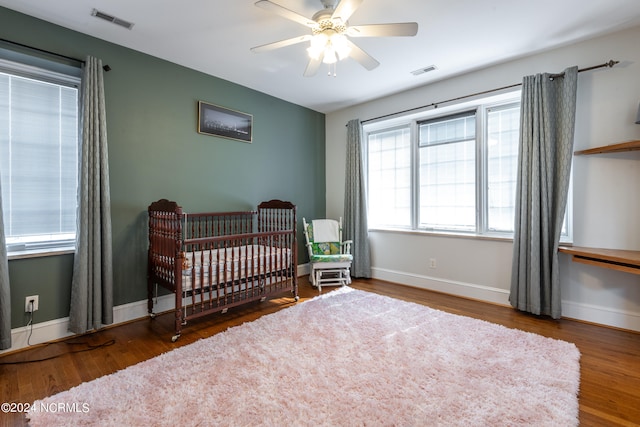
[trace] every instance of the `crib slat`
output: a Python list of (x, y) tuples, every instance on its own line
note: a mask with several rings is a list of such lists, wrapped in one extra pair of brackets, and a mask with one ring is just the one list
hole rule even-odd
[(213, 272), (212, 268), (213, 262), (212, 254), (213, 252), (213, 248), (209, 248), (207, 253), (208, 255), (208, 263), (209, 261), (208, 270), (208, 276), (207, 285), (209, 289), (208, 296), (208, 309), (211, 309), (213, 306), (212, 302), (213, 296), (213, 292), (214, 288), (212, 280), (213, 276), (212, 274)]

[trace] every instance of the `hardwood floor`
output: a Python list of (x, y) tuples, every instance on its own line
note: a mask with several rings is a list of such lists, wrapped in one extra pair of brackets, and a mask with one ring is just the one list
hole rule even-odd
[[(113, 372), (171, 350), (292, 305), (292, 298), (285, 297), (231, 309), (225, 315), (217, 314), (189, 322), (176, 344), (170, 341), (173, 331), (172, 314), (158, 315), (154, 320), (144, 319), (46, 345), (39, 345), (0, 357), (0, 403), (28, 403)], [(426, 305), (448, 312), (486, 320), (495, 323), (575, 343), (581, 352), (580, 420), (581, 426), (640, 426), (640, 334), (568, 320), (555, 321), (518, 312), (509, 308), (371, 279), (354, 281), (352, 287)], [(1, 425), (10, 426), (27, 425), (23, 414), (0, 413)], [(300, 291), (301, 301), (317, 296), (317, 291), (311, 287), (306, 278), (301, 278)], [(335, 288), (325, 287), (323, 294)]]

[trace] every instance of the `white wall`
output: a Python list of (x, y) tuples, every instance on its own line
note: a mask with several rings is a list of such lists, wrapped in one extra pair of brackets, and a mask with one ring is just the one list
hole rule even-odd
[[(576, 65), (582, 68), (603, 63), (611, 59), (621, 61), (613, 68), (579, 73), (575, 144), (577, 150), (640, 138), (640, 126), (634, 123), (640, 97), (640, 27), (498, 65), (329, 114), (326, 119), (327, 151), (327, 217), (337, 217), (343, 214), (346, 123), (353, 118), (367, 119), (452, 98), (521, 82), (523, 76), (543, 72), (559, 72), (567, 67)], [(492, 240), (382, 231), (371, 231), (373, 276), (391, 281), (504, 304), (508, 304), (512, 242)], [(617, 154), (574, 157), (574, 191), (573, 208), (574, 245), (636, 250), (640, 250), (640, 151)], [(563, 316), (640, 331), (640, 276), (572, 262), (568, 255), (560, 254)], [(430, 258), (436, 259), (436, 268), (429, 267)]]

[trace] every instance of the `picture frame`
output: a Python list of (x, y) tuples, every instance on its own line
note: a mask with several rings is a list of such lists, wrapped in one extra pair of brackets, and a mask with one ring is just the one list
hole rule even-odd
[(253, 119), (252, 115), (201, 101), (198, 101), (198, 133), (251, 143), (252, 143), (252, 126)]

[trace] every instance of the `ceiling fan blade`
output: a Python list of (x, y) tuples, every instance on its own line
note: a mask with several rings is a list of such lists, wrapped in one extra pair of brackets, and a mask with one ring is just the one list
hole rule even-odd
[(319, 68), (322, 63), (322, 57), (320, 57), (316, 59), (311, 58), (309, 61), (304, 73), (304, 77), (310, 77), (314, 76), (317, 72)]
[(288, 39), (253, 47), (250, 50), (255, 53), (259, 53), (280, 48), (303, 42), (311, 40), (312, 36), (310, 35), (305, 35), (301, 36)]
[(355, 44), (348, 39), (347, 42), (351, 49), (349, 56), (356, 60), (358, 62), (365, 68), (368, 70), (372, 70), (380, 65), (378, 61), (371, 56)]
[(268, 0), (260, 0), (255, 3), (256, 6), (268, 11), (273, 12), (285, 18), (301, 24), (308, 27), (312, 27), (317, 24), (314, 21), (286, 8)]
[(375, 24), (368, 25), (352, 26), (347, 29), (347, 34), (352, 37), (379, 37), (402, 36), (416, 36), (418, 29), (418, 24), (414, 22), (407, 22), (405, 23)]
[(340, 18), (344, 24), (350, 17), (359, 7), (362, 4), (363, 0), (340, 0), (331, 17), (333, 19)]

